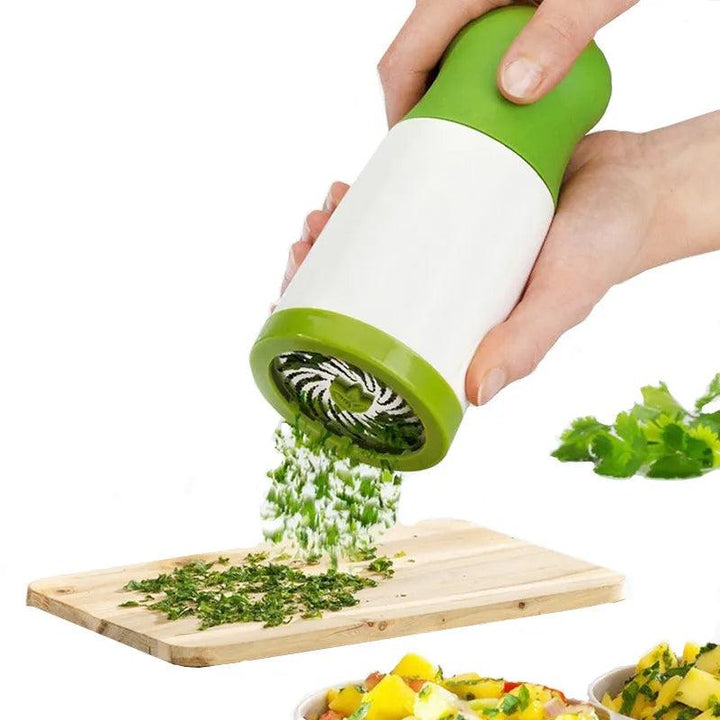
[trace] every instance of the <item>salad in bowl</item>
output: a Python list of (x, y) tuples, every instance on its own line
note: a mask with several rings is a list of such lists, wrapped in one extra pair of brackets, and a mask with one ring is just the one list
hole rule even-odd
[(592, 705), (569, 700), (558, 690), (537, 684), (485, 677), (476, 673), (468, 673), (446, 677), (440, 668), (419, 655), (408, 654), (388, 673), (373, 672), (361, 682), (333, 688), (309, 700), (301, 707), (298, 717), (304, 720), (600, 720), (598, 712)]

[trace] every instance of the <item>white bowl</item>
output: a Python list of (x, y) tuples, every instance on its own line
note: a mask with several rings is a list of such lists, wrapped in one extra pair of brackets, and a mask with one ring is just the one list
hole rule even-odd
[(327, 695), (330, 689), (337, 689), (351, 685), (360, 685), (365, 681), (361, 680), (350, 681), (350, 682), (334, 684), (305, 698), (295, 710), (294, 720), (304, 720), (310, 715), (319, 715), (323, 713), (327, 710)]
[(590, 701), (595, 707), (603, 710), (609, 714), (611, 720), (629, 720), (627, 716), (605, 708), (602, 704), (602, 699), (607, 691), (614, 697), (620, 693), (628, 680), (635, 675), (636, 669), (635, 665), (629, 665), (617, 668), (601, 676), (592, 682), (588, 688), (588, 696)]

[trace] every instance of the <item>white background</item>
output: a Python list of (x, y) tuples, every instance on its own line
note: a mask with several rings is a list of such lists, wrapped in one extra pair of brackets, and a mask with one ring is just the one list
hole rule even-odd
[[(612, 606), (205, 670), (177, 668), (24, 606), (25, 586), (35, 578), (165, 557), (252, 545), (261, 535), (258, 515), (267, 469), (273, 465), (272, 435), (277, 419), (252, 384), (246, 356), (279, 286), (289, 244), (298, 238), (304, 213), (320, 205), (330, 180), (354, 178), (385, 132), (375, 64), (411, 7), (409, 0), (229, 2), (66, 0), (5, 0), (0, 6), (0, 499), (0, 716), (97, 718), (289, 717), (298, 698), (320, 686), (388, 667), (408, 648), (425, 653), (448, 669), (545, 681), (582, 696), (588, 680), (613, 666), (632, 661), (656, 640), (717, 637), (720, 615), (717, 563), (720, 473), (684, 483), (600, 479), (586, 466), (563, 466), (548, 456), (561, 429), (576, 415), (594, 413), (605, 419), (635, 402), (640, 385), (665, 379), (683, 401), (691, 402), (720, 367), (720, 310), (716, 299), (720, 256), (708, 256), (653, 271), (613, 291), (585, 324), (565, 337), (533, 376), (502, 393), (487, 409), (470, 411), (444, 464), (407, 479), (402, 505), (403, 522), (441, 516), (466, 518), (624, 571), (628, 576), (628, 601)], [(720, 3), (713, 0), (646, 0), (599, 37), (615, 72), (615, 98), (601, 127), (642, 131), (720, 107)]]

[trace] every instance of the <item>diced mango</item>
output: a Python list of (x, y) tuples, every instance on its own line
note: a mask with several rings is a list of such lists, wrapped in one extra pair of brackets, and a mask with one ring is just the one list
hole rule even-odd
[(671, 705), (675, 700), (677, 691), (683, 679), (681, 676), (673, 676), (667, 680), (660, 690), (655, 705), (660, 708)]
[(348, 686), (341, 689), (333, 699), (329, 703), (329, 708), (339, 713), (344, 716), (352, 715), (360, 706), (363, 700), (364, 692), (356, 686)]
[(700, 654), (695, 665), (696, 668), (715, 675), (720, 675), (720, 645), (714, 648)]
[[(530, 694), (531, 700), (536, 700), (544, 704), (550, 701), (553, 696), (550, 689), (542, 685), (526, 684), (525, 685)], [(518, 688), (512, 692), (516, 694), (519, 689)]]
[(497, 698), (478, 698), (469, 701), (469, 706), (475, 713), (480, 713), (484, 710), (490, 709), (494, 709), (498, 707), (499, 701)]
[(700, 651), (700, 647), (696, 643), (687, 642), (684, 647), (682, 659), (685, 664), (689, 664), (694, 663), (697, 658)]
[(363, 702), (368, 702), (370, 706), (365, 720), (401, 720), (414, 712), (416, 694), (407, 685), (399, 675), (387, 675), (369, 692), (364, 695)]
[(407, 678), (416, 679), (421, 679), (429, 681), (435, 681), (438, 673), (438, 668), (420, 655), (411, 653), (404, 656), (392, 671), (392, 674)]
[(610, 694), (611, 693), (606, 692), (602, 699), (602, 704), (609, 709), (614, 711), (619, 712), (622, 700), (621, 694), (614, 700)]
[(717, 720), (717, 716), (714, 707), (712, 707), (707, 710), (696, 717), (695, 720)]
[(687, 711), (687, 707), (679, 702), (674, 703), (662, 713), (659, 717), (662, 720), (677, 720), (681, 713), (685, 713)]
[(667, 643), (661, 643), (652, 650), (640, 660), (637, 666), (637, 674), (657, 663), (659, 664), (660, 671), (663, 673), (672, 668), (677, 667), (677, 659)]
[(544, 720), (545, 716), (544, 704), (538, 700), (533, 700), (529, 703), (528, 707), (521, 711), (518, 715), (519, 720)]
[(446, 689), (464, 699), (470, 700), (480, 698), (500, 698), (504, 692), (504, 681), (496, 679), (484, 678), (475, 673), (466, 673), (468, 674), (457, 675), (446, 679), (442, 684)]
[(676, 694), (676, 699), (684, 704), (702, 711), (707, 710), (710, 706), (712, 698), (720, 698), (720, 679), (709, 673), (695, 667), (689, 670), (687, 674), (683, 679), (678, 688)]
[(328, 691), (327, 696), (327, 700), (328, 706), (329, 706), (339, 693), (339, 690), (333, 688)]

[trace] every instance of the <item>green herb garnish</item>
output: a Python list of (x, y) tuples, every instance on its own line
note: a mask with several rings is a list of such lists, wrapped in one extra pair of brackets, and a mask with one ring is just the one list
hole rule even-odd
[(382, 556), (371, 561), (368, 566), (368, 570), (388, 578), (392, 577), (394, 574), (393, 561), (386, 556)]
[(262, 517), (269, 523), (264, 532), (267, 540), (287, 546), (291, 552), (304, 559), (329, 556), (334, 568), (341, 557), (352, 559), (369, 557), (379, 535), (395, 523), (402, 478), (388, 466), (375, 468), (343, 456), (327, 442), (327, 436), (311, 439), (297, 427), (283, 423), (276, 432), (275, 445), (282, 458), (280, 465), (268, 474), (271, 480)]
[(507, 716), (511, 715), (515, 712), (526, 708), (530, 700), (530, 696), (528, 688), (523, 685), (518, 690), (518, 695), (510, 693), (506, 695), (500, 704), (498, 710)]
[(370, 707), (370, 703), (362, 703), (354, 713), (348, 717), (348, 720), (364, 720), (368, 714)]
[(637, 474), (656, 479), (680, 479), (700, 476), (720, 465), (720, 412), (705, 413), (706, 406), (720, 396), (720, 373), (711, 382), (707, 392), (695, 404), (693, 411), (688, 411), (673, 397), (664, 383), (642, 388), (643, 402), (629, 411), (618, 414), (613, 425), (603, 424), (593, 417), (578, 418), (562, 435), (562, 442), (552, 455), (563, 462), (593, 462), (597, 474), (620, 478), (626, 478)]
[(633, 680), (625, 686), (622, 692), (622, 703), (620, 713), (624, 715), (630, 716), (639, 694), (640, 686), (637, 681)]
[(332, 612), (358, 605), (357, 593), (364, 588), (377, 587), (378, 581), (366, 575), (344, 573), (331, 569), (323, 573), (311, 574), (285, 564), (269, 562), (265, 553), (250, 553), (239, 566), (221, 562), (194, 561), (177, 568), (171, 574), (162, 574), (154, 578), (132, 581), (125, 586), (126, 591), (143, 593), (144, 600), (127, 600), (121, 607), (143, 607), (164, 614), (169, 621), (187, 617), (198, 617), (201, 630), (229, 623), (262, 622), (266, 628), (288, 623), (294, 618), (317, 618), (327, 611)]

